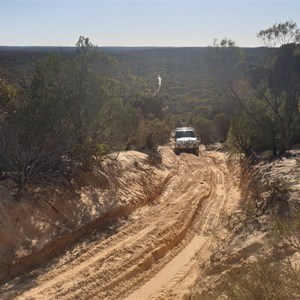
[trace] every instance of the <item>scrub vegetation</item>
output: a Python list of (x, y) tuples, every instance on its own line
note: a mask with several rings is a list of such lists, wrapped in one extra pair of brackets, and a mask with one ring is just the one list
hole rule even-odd
[[(163, 100), (148, 94), (145, 83), (142, 79), (130, 74), (111, 77), (108, 72), (116, 63), (115, 59), (108, 55), (100, 53), (97, 47), (90, 42), (88, 38), (80, 37), (76, 45), (76, 49), (70, 52), (57, 52), (45, 55), (45, 57), (37, 60), (33, 68), (25, 60), (23, 67), (28, 68), (29, 74), (25, 77), (20, 77), (14, 82), (10, 82), (9, 77), (0, 81), (0, 114), (1, 119), (0, 128), (1, 135), (0, 146), (0, 169), (2, 177), (14, 179), (22, 189), (27, 182), (47, 176), (71, 176), (76, 168), (88, 169), (99, 162), (102, 156), (110, 151), (125, 150), (127, 145), (131, 144), (138, 149), (146, 151), (145, 136), (155, 127), (160, 126), (170, 132), (171, 128), (163, 110)], [(156, 129), (153, 143), (165, 143), (168, 138), (165, 133)], [(2, 51), (2, 60), (5, 55)], [(11, 73), (17, 72), (18, 68)], [(102, 68), (106, 71), (101, 72)]]

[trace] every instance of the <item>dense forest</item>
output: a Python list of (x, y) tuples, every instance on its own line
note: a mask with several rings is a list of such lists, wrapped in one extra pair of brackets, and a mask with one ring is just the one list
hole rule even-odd
[[(295, 22), (287, 21), (261, 31), (257, 35), (265, 46), (260, 48), (238, 48), (231, 39), (215, 40), (211, 47), (197, 48), (162, 48), (148, 47), (144, 48), (100, 47), (93, 45), (89, 39), (81, 36), (74, 47), (59, 48), (53, 47), (0, 47), (0, 169), (2, 176), (11, 178), (23, 186), (29, 181), (46, 176), (70, 176), (76, 167), (90, 168), (106, 153), (133, 147), (141, 151), (155, 151), (157, 145), (165, 143), (169, 138), (171, 130), (176, 126), (191, 125), (195, 127), (203, 143), (207, 145), (216, 141), (225, 142), (229, 150), (241, 152), (248, 156), (268, 149), (273, 157), (281, 156), (300, 140), (299, 111), (298, 106), (300, 94), (300, 64), (299, 31)], [(151, 132), (154, 138), (151, 148), (147, 144), (147, 136)]]

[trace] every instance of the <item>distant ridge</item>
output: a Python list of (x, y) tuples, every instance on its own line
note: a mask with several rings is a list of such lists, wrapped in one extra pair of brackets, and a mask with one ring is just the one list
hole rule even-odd
[[(194, 49), (192, 50), (201, 49), (206, 49), (209, 47), (197, 47), (193, 46), (189, 47), (167, 46), (98, 46), (99, 51), (112, 53), (125, 52), (137, 51), (150, 50), (158, 50), (165, 49), (163, 50), (171, 49), (175, 50), (186, 49)], [(61, 46), (0, 46), (0, 52), (43, 52), (47, 53), (60, 52), (71, 52), (75, 51), (76, 47), (74, 46), (65, 46), (59, 47)], [(241, 49), (261, 49), (267, 47), (241, 47)]]
[[(74, 46), (22, 46), (0, 46), (0, 51), (20, 51), (41, 52), (48, 52), (67, 51), (65, 52), (72, 51), (73, 51), (77, 48)], [(166, 49), (175, 48), (181, 48), (179, 47), (168, 47), (148, 46), (99, 46), (98, 49), (110, 52), (118, 52), (136, 50), (160, 49), (162, 48)]]
[(56, 52), (61, 51), (68, 52), (73, 51), (77, 48), (75, 47), (66, 47), (48, 46), (0, 46), (0, 51), (6, 51), (4, 52), (10, 51), (14, 51), (14, 52), (18, 51), (27, 52)]

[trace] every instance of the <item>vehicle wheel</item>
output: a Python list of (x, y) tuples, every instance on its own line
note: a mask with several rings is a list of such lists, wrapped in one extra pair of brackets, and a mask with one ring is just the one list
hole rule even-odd
[(195, 148), (194, 150), (194, 154), (197, 156), (199, 156), (199, 148)]
[(180, 151), (179, 151), (175, 149), (174, 148), (174, 153), (177, 155), (181, 154), (180, 153)]

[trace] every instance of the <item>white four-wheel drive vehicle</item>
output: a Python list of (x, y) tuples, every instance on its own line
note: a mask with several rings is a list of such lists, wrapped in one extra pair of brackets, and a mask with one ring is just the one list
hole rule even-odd
[(181, 152), (191, 152), (195, 154), (197, 157), (199, 154), (199, 141), (196, 136), (194, 128), (190, 127), (179, 127), (175, 129), (175, 133), (174, 137), (175, 139), (174, 150), (175, 154), (179, 154)]

